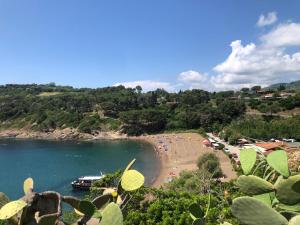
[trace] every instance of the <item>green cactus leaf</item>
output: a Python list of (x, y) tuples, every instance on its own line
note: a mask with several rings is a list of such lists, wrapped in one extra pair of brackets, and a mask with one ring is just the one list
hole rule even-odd
[(271, 207), (272, 206), (272, 202), (271, 198), (270, 193), (264, 193), (266, 194), (255, 195), (253, 196), (254, 198), (259, 200), (267, 205)]
[(253, 149), (245, 149), (240, 151), (240, 160), (241, 166), (243, 170), (244, 174), (248, 175), (249, 173), (250, 175), (251, 171), (255, 164), (256, 160), (256, 151)]
[(62, 201), (68, 204), (74, 208), (78, 210), (79, 209), (79, 205), (81, 201), (81, 200), (76, 198), (72, 196), (63, 196), (62, 199)]
[(288, 159), (287, 154), (285, 151), (281, 150), (278, 150), (271, 153), (267, 156), (267, 161), (270, 166), (276, 171), (285, 177), (289, 177), (290, 175), (289, 169), (288, 166)]
[(299, 203), (294, 205), (288, 205), (280, 203), (278, 203), (277, 206), (278, 209), (284, 211), (300, 212), (300, 205)]
[(290, 176), (288, 179), (284, 179), (279, 182), (276, 187), (276, 196), (278, 200), (282, 203), (290, 205), (294, 205), (295, 204), (300, 203), (300, 194), (293, 189), (293, 186), (299, 182), (300, 180), (300, 175), (294, 175), (296, 176)]
[(113, 200), (113, 196), (110, 194), (105, 194), (103, 195), (98, 197), (93, 200), (92, 203), (97, 207), (95, 208), (100, 209), (102, 208), (111, 201)]
[(109, 203), (104, 209), (102, 213), (102, 219), (100, 223), (100, 225), (123, 225), (123, 216), (121, 210), (118, 205), (113, 202)]
[(8, 203), (1, 208), (0, 211), (0, 220), (4, 220), (8, 219), (12, 217), (22, 210), (23, 208), (27, 206), (27, 205), (24, 201), (20, 200), (16, 200), (18, 201), (13, 201)]
[(143, 175), (137, 171), (135, 170), (127, 170), (129, 171), (125, 171), (121, 179), (121, 184), (122, 188), (126, 191), (132, 191), (136, 190), (141, 187), (144, 183), (145, 179)]
[(233, 201), (232, 210), (233, 215), (240, 220), (242, 224), (253, 225), (286, 225), (288, 222), (285, 217), (284, 217), (279, 213), (270, 207), (258, 200), (254, 198), (250, 197), (239, 197)]
[(101, 219), (102, 217), (102, 211), (100, 210), (96, 210), (93, 215), (92, 217), (95, 218)]
[(267, 181), (259, 177), (252, 175), (247, 176), (243, 175), (238, 178), (237, 183), (238, 186), (243, 193), (249, 195), (256, 195), (272, 192), (274, 189), (273, 185)]
[(192, 224), (193, 225), (205, 225), (205, 221), (202, 217), (201, 219), (199, 218), (197, 219), (195, 219)]
[(198, 204), (194, 203), (190, 205), (189, 208), (190, 215), (193, 219), (194, 220), (198, 218), (200, 218), (204, 217), (204, 213), (202, 209)]
[(293, 191), (294, 191), (300, 194), (300, 180), (296, 182), (292, 187)]
[(78, 211), (82, 213), (88, 217), (91, 217), (94, 213), (96, 209), (96, 207), (93, 203), (89, 201), (84, 200), (79, 203)]
[(45, 215), (39, 218), (37, 224), (40, 225), (54, 225), (57, 219), (58, 219), (58, 215), (52, 214), (48, 215)]
[(32, 178), (28, 178), (24, 181), (23, 188), (25, 195), (29, 194), (27, 193), (31, 191), (32, 191), (34, 186), (34, 182)]
[(300, 223), (300, 215), (296, 215), (298, 216), (294, 216), (289, 222), (288, 225), (299, 225)]

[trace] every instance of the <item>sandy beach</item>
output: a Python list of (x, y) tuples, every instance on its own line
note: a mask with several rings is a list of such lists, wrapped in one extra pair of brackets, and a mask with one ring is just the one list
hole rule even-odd
[(230, 160), (222, 151), (215, 151), (211, 148), (204, 146), (201, 142), (205, 139), (198, 134), (194, 133), (173, 133), (169, 134), (148, 135), (135, 138), (138, 139), (143, 140), (150, 143), (154, 146), (159, 157), (161, 161), (161, 167), (160, 172), (158, 176), (151, 186), (156, 187), (160, 187), (170, 179), (179, 175), (180, 171), (187, 170), (189, 171), (197, 169), (197, 165), (196, 164), (198, 157), (206, 153), (215, 153), (220, 160), (222, 170), (226, 177), (223, 181), (228, 181), (232, 179), (236, 178), (236, 174), (232, 167)]

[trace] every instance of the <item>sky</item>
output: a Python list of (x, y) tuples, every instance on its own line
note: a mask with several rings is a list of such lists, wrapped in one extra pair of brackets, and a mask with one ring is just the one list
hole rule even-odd
[(142, 86), (144, 91), (163, 88), (171, 92), (181, 90), (197, 88), (212, 91), (237, 89), (259, 85), (265, 86), (279, 82), (288, 82), (300, 79), (300, 1), (296, 0), (180, 0), (88, 0), (84, 1), (74, 0), (0, 0), (0, 84), (23, 84), (34, 83), (43, 84), (53, 82), (59, 85), (70, 85), (76, 87), (102, 87), (122, 84), (127, 87)]

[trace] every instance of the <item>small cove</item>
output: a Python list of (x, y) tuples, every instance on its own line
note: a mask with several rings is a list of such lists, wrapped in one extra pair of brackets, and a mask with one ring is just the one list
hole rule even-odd
[(153, 179), (157, 176), (160, 164), (152, 145), (142, 141), (124, 140), (107, 140), (83, 142), (84, 141), (55, 141), (3, 139), (0, 142), (0, 192), (4, 192), (12, 199), (20, 198), (23, 194), (23, 181), (28, 177), (32, 177), (35, 182), (35, 192), (51, 190), (57, 191), (64, 195), (71, 195), (81, 197), (86, 193), (73, 191), (70, 182), (78, 177), (85, 175), (98, 175), (101, 171), (105, 173), (113, 172), (119, 169), (124, 169), (133, 158), (137, 158), (135, 168), (144, 174), (146, 178), (146, 183), (150, 184)]

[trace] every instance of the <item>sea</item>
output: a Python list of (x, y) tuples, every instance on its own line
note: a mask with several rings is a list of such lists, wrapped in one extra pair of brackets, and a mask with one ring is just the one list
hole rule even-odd
[(71, 195), (82, 198), (88, 193), (80, 191), (74, 191), (70, 183), (78, 177), (88, 175), (99, 175), (101, 172), (105, 174), (124, 169), (129, 162), (135, 158), (136, 160), (135, 168), (145, 176), (147, 185), (151, 184), (159, 172), (159, 160), (153, 148), (153, 146), (145, 142), (129, 140), (111, 140), (85, 141), (60, 141), (1, 139), (0, 142), (0, 192), (4, 192), (10, 199), (17, 199), (23, 196), (23, 182), (28, 176), (34, 179), (34, 191), (39, 192), (51, 190), (56, 191), (64, 195)]

